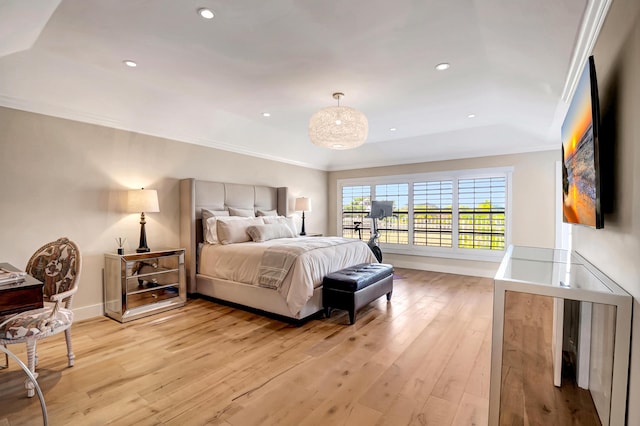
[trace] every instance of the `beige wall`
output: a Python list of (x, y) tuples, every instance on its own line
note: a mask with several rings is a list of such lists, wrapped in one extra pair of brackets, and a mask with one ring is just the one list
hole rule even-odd
[[(329, 174), (329, 232), (335, 235), (337, 226), (337, 180), (342, 179), (378, 176), (386, 176), (496, 167), (513, 167), (512, 184), (513, 188), (512, 195), (512, 244), (545, 247), (553, 247), (555, 240), (555, 213), (556, 209), (555, 196), (556, 185), (555, 174), (556, 161), (560, 160), (560, 150), (556, 151), (549, 151), (525, 154), (497, 156), (393, 166), (331, 172)], [(494, 276), (499, 263), (491, 262), (468, 261), (430, 257), (411, 256), (388, 254), (385, 259), (397, 266), (481, 276)]]
[(82, 252), (84, 262), (79, 292), (73, 303), (78, 317), (85, 318), (101, 314), (103, 253), (116, 251), (115, 237), (126, 236), (128, 249), (133, 250), (139, 245), (139, 215), (122, 213), (121, 197), (126, 189), (144, 187), (158, 190), (160, 213), (147, 214), (147, 234), (149, 246), (153, 248), (179, 247), (179, 179), (189, 177), (218, 181), (275, 186), (288, 186), (290, 190), (290, 214), (295, 196), (304, 195), (313, 199), (313, 212), (307, 215), (307, 231), (326, 232), (327, 217), (324, 202), (327, 198), (327, 173), (272, 161), (135, 133), (4, 108), (0, 108), (0, 196), (2, 200), (0, 211), (0, 262), (8, 262), (23, 269), (32, 252), (46, 242), (64, 235), (77, 242)]
[(614, 200), (612, 212), (605, 215), (604, 229), (597, 230), (581, 227), (573, 227), (573, 247), (634, 296), (634, 317), (629, 390), (628, 425), (640, 425), (640, 406), (635, 402), (640, 401), (640, 3), (636, 0), (615, 0), (606, 19), (594, 50), (594, 55), (598, 80), (602, 125), (600, 142), (602, 149), (614, 149)]
[[(179, 243), (178, 180), (184, 177), (241, 183), (290, 187), (290, 213), (294, 197), (304, 194), (313, 200), (314, 211), (307, 215), (307, 232), (336, 233), (336, 182), (338, 178), (415, 173), (489, 167), (513, 166), (513, 206), (514, 210), (513, 243), (552, 247), (554, 240), (554, 194), (546, 188), (554, 188), (554, 166), (558, 153), (551, 152), (491, 157), (335, 172), (329, 173), (155, 137), (0, 107), (0, 193), (3, 199), (0, 215), (1, 230), (0, 259), (22, 268), (34, 250), (44, 243), (66, 235), (79, 244), (83, 253), (84, 265), (80, 291), (74, 302), (79, 318), (101, 314), (103, 253), (115, 251), (115, 237), (126, 237), (128, 250), (137, 248), (139, 232), (138, 215), (122, 213), (122, 195), (126, 189), (144, 187), (158, 190), (161, 213), (147, 214), (147, 236), (151, 248), (177, 247)], [(399, 266), (491, 276), (497, 267), (497, 263), (391, 255), (386, 259)]]

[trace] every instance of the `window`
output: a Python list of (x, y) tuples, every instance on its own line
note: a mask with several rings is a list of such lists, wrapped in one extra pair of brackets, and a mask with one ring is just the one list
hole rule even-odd
[(393, 216), (378, 220), (377, 224), (380, 235), (380, 243), (385, 252), (471, 259), (500, 258), (509, 240), (509, 211), (511, 168), (500, 168), (439, 173), (354, 179), (338, 181), (339, 190), (342, 194), (341, 206), (342, 236), (349, 238), (360, 238), (367, 241), (371, 234), (371, 219), (365, 217), (369, 214), (371, 200), (393, 201)]
[(368, 240), (371, 234), (369, 220), (365, 220), (365, 216), (370, 212), (371, 191), (371, 187), (367, 185), (361, 185), (357, 186), (346, 186), (342, 188), (342, 236), (348, 238), (358, 238)]
[(453, 184), (451, 180), (445, 181), (416, 182), (413, 187), (414, 191), (413, 204), (413, 238), (414, 244), (419, 246), (442, 247), (452, 247), (452, 225), (453, 203)]
[(494, 250), (504, 250), (505, 244), (505, 184), (506, 179), (502, 177), (494, 177), (490, 178), (470, 179), (459, 179), (458, 184), (458, 228), (459, 248), (474, 248)]
[(406, 245), (410, 243), (408, 236), (409, 231), (408, 224), (408, 196), (409, 186), (406, 182), (401, 184), (391, 184), (375, 185), (376, 200), (385, 201), (393, 201), (393, 216), (384, 218), (378, 220), (378, 229), (380, 233), (379, 243), (403, 244)]

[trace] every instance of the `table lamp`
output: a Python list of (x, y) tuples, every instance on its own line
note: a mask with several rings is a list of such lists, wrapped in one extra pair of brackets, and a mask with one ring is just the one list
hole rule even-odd
[(300, 197), (295, 199), (295, 211), (302, 211), (302, 226), (300, 236), (306, 236), (305, 227), (305, 211), (311, 211), (311, 202), (309, 198), (305, 197)]
[(143, 188), (139, 190), (128, 190), (127, 211), (130, 213), (141, 213), (140, 224), (141, 225), (139, 246), (135, 251), (139, 253), (149, 252), (151, 250), (147, 245), (145, 226), (145, 212), (159, 212), (159, 208), (157, 192), (156, 190), (146, 190)]

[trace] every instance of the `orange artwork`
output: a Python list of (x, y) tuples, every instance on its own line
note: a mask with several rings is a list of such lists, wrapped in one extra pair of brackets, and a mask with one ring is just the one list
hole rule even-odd
[(564, 218), (566, 222), (596, 227), (597, 192), (595, 162), (595, 146), (592, 116), (591, 89), (590, 84), (589, 63), (584, 70), (562, 127), (563, 207)]

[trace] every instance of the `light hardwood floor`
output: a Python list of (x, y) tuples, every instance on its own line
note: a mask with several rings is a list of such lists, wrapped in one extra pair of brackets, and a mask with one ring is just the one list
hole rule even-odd
[[(72, 329), (76, 366), (67, 369), (64, 336), (55, 336), (39, 344), (39, 382), (45, 395), (51, 425), (157, 424), (166, 425), (323, 425), (487, 425), (488, 409), (492, 300), (492, 279), (401, 269), (397, 269), (392, 301), (380, 298), (359, 312), (355, 326), (349, 326), (346, 312), (336, 310), (330, 319), (312, 320), (299, 327), (204, 300), (190, 300), (185, 307), (122, 325), (104, 317), (75, 323)], [(8, 370), (0, 371), (0, 425), (42, 424), (38, 399), (27, 399), (23, 387), (24, 375), (14, 362)], [(26, 360), (24, 345), (11, 345), (17, 355)]]
[[(389, 424), (482, 425), (487, 423), (492, 280), (472, 277), (408, 270), (397, 270), (392, 301), (380, 298), (359, 312), (355, 326), (349, 326), (346, 312), (336, 310), (330, 319), (312, 320), (299, 327), (204, 300), (190, 300), (186, 307), (124, 324), (103, 317), (75, 323), (72, 330), (76, 363), (67, 369), (64, 338), (59, 335), (39, 343), (39, 382), (44, 392), (51, 425), (155, 424), (290, 425), (346, 424), (355, 425)], [(37, 424), (41, 419), (38, 398), (27, 399), (23, 388), (24, 374), (13, 362), (9, 370), (0, 371), (0, 425)], [(9, 346), (22, 359), (27, 358), (22, 344)]]
[(574, 372), (569, 368), (563, 367), (562, 387), (558, 388), (553, 385), (552, 352), (551, 353), (553, 297), (513, 292), (507, 292), (506, 299), (502, 378), (501, 425), (566, 425), (597, 426), (601, 424), (590, 394), (588, 390), (581, 389), (576, 385)]

